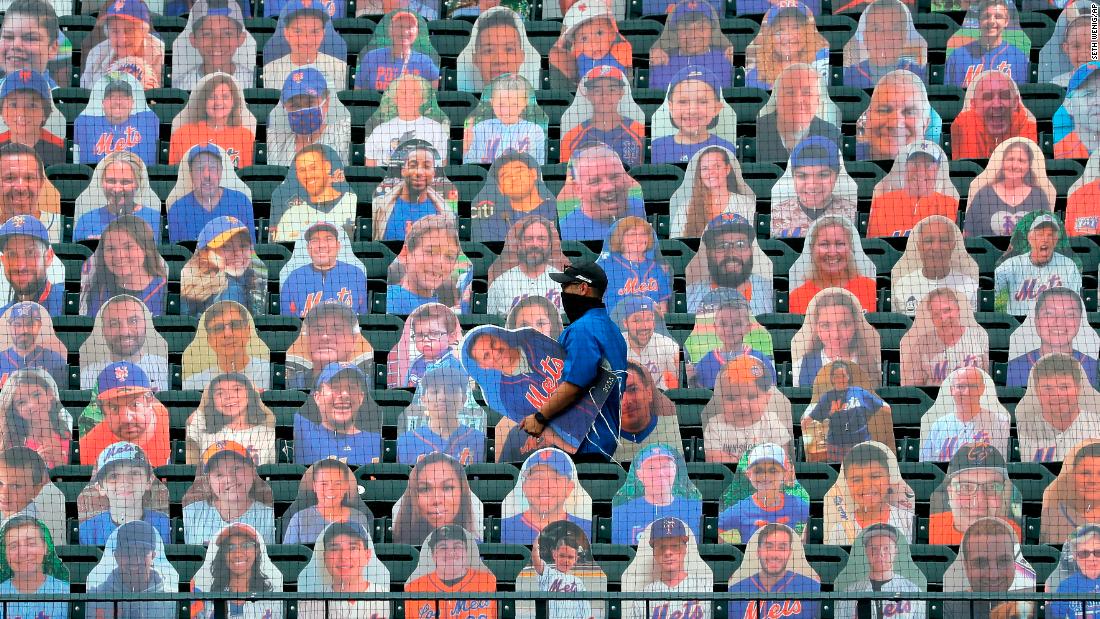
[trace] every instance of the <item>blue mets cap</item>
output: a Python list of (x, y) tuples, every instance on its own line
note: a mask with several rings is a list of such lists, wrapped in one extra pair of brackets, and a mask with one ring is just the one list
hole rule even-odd
[(105, 14), (107, 18), (114, 17), (123, 18), (148, 24), (151, 20), (150, 12), (147, 6), (143, 0), (114, 0), (108, 2)]
[(650, 297), (642, 295), (632, 295), (622, 299), (615, 307), (615, 313), (624, 317), (628, 317), (638, 312), (648, 311), (657, 312), (656, 304)]
[(97, 380), (98, 400), (106, 400), (149, 392), (152, 388), (151, 382), (142, 368), (130, 362), (123, 361), (111, 363), (100, 372)]
[(669, 25), (674, 25), (692, 16), (702, 15), (711, 19), (718, 20), (718, 15), (714, 8), (707, 2), (703, 0), (686, 0), (677, 4), (668, 19)]
[(47, 229), (38, 219), (33, 216), (27, 215), (16, 215), (12, 217), (0, 227), (0, 248), (4, 245), (9, 237), (16, 236), (29, 236), (37, 239), (47, 244), (50, 242), (49, 235)]
[(645, 461), (655, 457), (666, 457), (678, 461), (682, 456), (674, 452), (670, 446), (662, 443), (657, 443), (645, 448), (639, 456), (635, 460), (635, 466), (639, 466)]
[(190, 163), (198, 156), (205, 153), (215, 156), (220, 160), (223, 156), (223, 151), (217, 146), (211, 143), (194, 145), (187, 153), (187, 161)]
[(248, 228), (242, 221), (232, 216), (221, 216), (210, 221), (204, 226), (197, 239), (197, 249), (207, 248), (216, 249), (222, 246), (232, 237), (242, 232), (248, 234)]
[(366, 374), (356, 364), (345, 362), (333, 362), (325, 366), (317, 380), (317, 388), (329, 384), (339, 376), (344, 373), (350, 373), (354, 376), (365, 386), (368, 382)]
[(830, 139), (822, 136), (811, 136), (804, 139), (795, 146), (790, 156), (790, 165), (794, 167), (817, 166), (825, 166), (838, 171), (840, 166), (839, 151), (837, 144)]
[(1093, 60), (1082, 65), (1073, 72), (1067, 85), (1067, 93), (1077, 90), (1084, 82), (1100, 69), (1100, 61)]
[(157, 540), (159, 535), (153, 525), (143, 520), (134, 520), (121, 525), (114, 533), (116, 552), (123, 552), (139, 550), (147, 552), (154, 551), (157, 546)]
[(552, 448), (545, 448), (532, 453), (523, 464), (521, 474), (526, 475), (537, 466), (547, 466), (553, 469), (557, 473), (565, 477), (573, 478), (575, 469), (572, 460), (565, 452)]
[(17, 303), (10, 308), (8, 315), (7, 321), (10, 325), (23, 320), (32, 320), (40, 323), (43, 308), (35, 302), (27, 301)]
[(295, 96), (304, 95), (315, 97), (322, 97), (328, 90), (328, 84), (323, 74), (314, 67), (305, 67), (291, 71), (284, 82), (281, 92), (282, 101), (287, 101)]
[(706, 84), (710, 87), (717, 97), (721, 98), (721, 90), (722, 84), (719, 83), (717, 72), (710, 70), (705, 67), (697, 65), (690, 65), (683, 68), (676, 73), (669, 85), (668, 92), (670, 93), (681, 83), (687, 81), (700, 81)]
[(657, 540), (675, 538), (684, 538), (688, 537), (688, 530), (684, 522), (678, 518), (670, 516), (666, 516), (654, 521), (651, 526), (650, 544)]
[(703, 235), (703, 240), (708, 246), (713, 237), (719, 234), (734, 232), (738, 232), (746, 234), (751, 240), (755, 240), (755, 227), (748, 219), (741, 215), (734, 213), (724, 213), (710, 220), (707, 225)]
[(282, 14), (284, 16), (290, 16), (296, 13), (304, 11), (317, 11), (326, 21), (330, 18), (329, 9), (325, 3), (319, 0), (289, 0), (284, 7)]
[(51, 88), (49, 82), (44, 74), (34, 70), (24, 69), (7, 74), (3, 80), (3, 84), (0, 88), (0, 99), (6, 98), (9, 93), (24, 90), (29, 90), (40, 96), (44, 101), (52, 102)]

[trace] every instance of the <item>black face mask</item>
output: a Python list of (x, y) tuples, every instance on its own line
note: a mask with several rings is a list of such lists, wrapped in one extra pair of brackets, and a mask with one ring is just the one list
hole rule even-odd
[(604, 307), (603, 301), (599, 299), (577, 294), (563, 292), (561, 296), (563, 310), (571, 322), (578, 320), (590, 309)]

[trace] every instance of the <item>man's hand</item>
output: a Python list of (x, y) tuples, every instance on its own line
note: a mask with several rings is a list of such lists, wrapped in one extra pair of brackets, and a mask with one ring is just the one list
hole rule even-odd
[(532, 436), (538, 437), (543, 433), (546, 427), (545, 425), (536, 420), (534, 415), (529, 415), (522, 420), (520, 427), (527, 433)]

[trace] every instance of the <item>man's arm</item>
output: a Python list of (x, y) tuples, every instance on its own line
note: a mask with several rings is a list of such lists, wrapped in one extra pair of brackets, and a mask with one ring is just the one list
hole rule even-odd
[[(574, 404), (585, 393), (583, 388), (568, 382), (560, 382), (558, 387), (538, 412), (523, 419), (521, 427), (524, 431), (533, 436), (540, 436), (551, 420)], [(535, 416), (540, 415), (547, 423), (541, 423)]]

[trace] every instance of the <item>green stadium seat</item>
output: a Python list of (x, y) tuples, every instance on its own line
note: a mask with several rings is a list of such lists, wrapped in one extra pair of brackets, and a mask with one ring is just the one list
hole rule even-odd
[[(829, 86), (829, 97), (839, 107), (843, 123), (855, 123), (867, 108), (870, 102), (870, 95), (862, 89), (848, 86)], [(844, 163), (846, 170), (850, 162), (846, 160)]]
[(815, 463), (801, 462), (795, 464), (795, 473), (797, 481), (804, 487), (809, 495), (811, 502), (817, 503), (823, 500), (826, 493), (836, 482), (838, 475), (834, 467), (823, 463)]
[(832, 583), (843, 568), (847, 561), (848, 555), (846, 551), (838, 546), (808, 544), (805, 548), (807, 560), (818, 574), (823, 585)]
[(310, 549), (303, 545), (285, 544), (274, 544), (266, 546), (269, 557), (283, 573), (284, 583), (292, 583), (297, 581), (298, 576), (313, 555)]
[(520, 544), (481, 543), (478, 547), (483, 561), (496, 577), (499, 584), (510, 585), (514, 583), (519, 574), (530, 562), (530, 552), (528, 548)]
[(386, 543), (375, 544), (375, 553), (385, 564), (389, 570), (392, 583), (400, 584), (405, 582), (415, 569), (419, 559), (419, 553), (416, 548), (410, 545)]
[(1008, 462), (1009, 475), (1015, 485), (1020, 492), (1025, 502), (1042, 502), (1044, 490), (1055, 480), (1055, 475), (1044, 465), (1040, 463)]
[[(947, 42), (951, 36), (958, 28), (958, 24), (945, 14), (926, 12), (922, 10), (913, 13), (914, 22), (919, 34), (924, 37), (928, 44), (929, 51), (938, 50), (945, 50)], [(953, 118), (953, 116), (945, 116), (945, 118)]]
[(583, 488), (587, 491), (594, 503), (601, 503), (608, 504), (625, 481), (626, 477), (626, 472), (621, 465), (610, 463), (578, 463), (577, 468), (578, 478)]
[(921, 503), (929, 501), (933, 493), (943, 481), (944, 473), (936, 464), (928, 462), (900, 462), (899, 466), (901, 474), (913, 490), (916, 496), (916, 500)]
[(593, 559), (600, 565), (606, 576), (609, 584), (621, 582), (621, 576), (635, 556), (634, 548), (626, 545), (598, 544), (593, 543), (591, 548)]
[(1023, 545), (1022, 550), (1024, 557), (1035, 570), (1037, 582), (1044, 583), (1059, 563), (1061, 559), (1061, 553), (1058, 549), (1048, 545)]
[(922, 571), (930, 584), (938, 585), (943, 583), (943, 575), (956, 557), (956, 553), (948, 547), (942, 545), (912, 544), (910, 548), (910, 554)]
[(57, 544), (56, 550), (59, 557), (69, 571), (70, 582), (75, 585), (83, 585), (88, 575), (102, 557), (102, 552), (99, 548), (92, 546)]
[(466, 466), (466, 473), (472, 491), (485, 503), (501, 503), (517, 484), (519, 471), (514, 465), (503, 463), (472, 463)]
[(1065, 93), (1062, 87), (1052, 84), (1025, 83), (1019, 85), (1020, 92), (1022, 101), (1040, 123), (1050, 120), (1061, 105)]
[(737, 547), (726, 544), (699, 544), (699, 552), (701, 557), (711, 568), (714, 573), (715, 582), (722, 591), (733, 573), (739, 567), (744, 555)]
[(857, 22), (850, 17), (841, 15), (831, 15), (823, 14), (815, 17), (818, 32), (829, 42), (831, 52), (842, 52), (844, 45), (855, 33)]
[(733, 481), (733, 474), (724, 464), (694, 462), (696, 463), (687, 463), (689, 477), (699, 490), (704, 501), (713, 502), (720, 501), (722, 494)]

